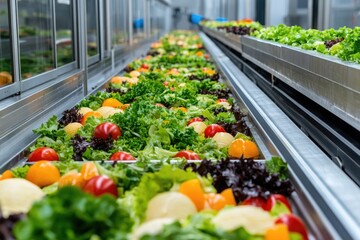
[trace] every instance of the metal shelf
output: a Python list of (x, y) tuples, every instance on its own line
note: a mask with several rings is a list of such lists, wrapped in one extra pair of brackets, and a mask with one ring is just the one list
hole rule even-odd
[(207, 36), (202, 33), (201, 36), (206, 46), (222, 71), (226, 76), (233, 91), (242, 101), (249, 110), (249, 114), (255, 119), (268, 136), (274, 146), (282, 157), (288, 162), (293, 181), (296, 187), (298, 195), (294, 196), (297, 204), (314, 235), (318, 239), (356, 239), (360, 234), (359, 223), (360, 225), (360, 212), (359, 203), (356, 199), (360, 198), (360, 189), (352, 180), (325, 155), (323, 151), (302, 132), (259, 87), (256, 86)]
[(341, 61), (335, 57), (329, 56), (312, 51), (308, 51), (274, 42), (261, 40), (253, 37), (245, 36), (235, 38), (233, 34), (227, 34), (223, 32), (205, 28), (202, 30), (212, 37), (243, 54), (243, 57), (255, 63), (276, 77), (285, 82), (311, 99), (330, 111), (335, 115), (343, 120), (358, 130), (360, 130), (360, 113), (359, 109), (360, 103), (360, 65), (358, 64)]

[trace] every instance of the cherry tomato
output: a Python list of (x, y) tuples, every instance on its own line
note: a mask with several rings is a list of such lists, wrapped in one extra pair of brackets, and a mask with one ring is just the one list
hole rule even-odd
[(111, 155), (110, 160), (136, 160), (135, 157), (130, 154), (130, 153), (122, 151), (118, 151), (120, 152), (117, 152)]
[(141, 68), (148, 69), (149, 69), (149, 65), (148, 65), (145, 63), (144, 62), (141, 66)]
[(100, 124), (95, 128), (94, 132), (94, 136), (97, 138), (106, 139), (110, 137), (111, 135), (112, 139), (117, 140), (121, 135), (121, 131), (119, 127), (116, 124), (108, 122), (105, 122)]
[(83, 189), (84, 191), (92, 194), (95, 196), (100, 196), (104, 194), (110, 194), (116, 197), (117, 199), (118, 195), (118, 191), (117, 187), (115, 183), (111, 178), (104, 176), (96, 176), (92, 178), (84, 185)]
[(59, 157), (55, 150), (51, 148), (47, 147), (40, 147), (36, 149), (29, 155), (28, 160), (28, 161), (32, 162), (41, 161), (39, 160), (57, 161), (59, 160)]
[(199, 117), (195, 117), (195, 118), (190, 119), (187, 124), (188, 125), (189, 125), (194, 122), (203, 122), (203, 119)]
[(287, 206), (287, 207), (291, 213), (292, 211), (292, 209), (290, 204), (286, 197), (280, 194), (272, 194), (268, 199), (266, 205), (266, 211), (271, 211), (271, 209), (275, 206), (277, 202), (280, 202)]
[(213, 137), (216, 133), (221, 132), (226, 132), (224, 128), (217, 124), (212, 124), (210, 125), (205, 129), (204, 134), (206, 138), (208, 138)]
[(301, 219), (296, 216), (292, 214), (282, 214), (275, 222), (277, 225), (278, 223), (287, 225), (290, 232), (295, 232), (300, 234), (303, 238), (303, 240), (308, 240), (308, 235), (307, 230), (304, 224)]
[(259, 197), (251, 197), (247, 199), (242, 202), (241, 205), (249, 205), (253, 206), (260, 207), (264, 210), (266, 210), (267, 201), (263, 198)]
[(200, 158), (197, 153), (194, 152), (190, 150), (181, 150), (183, 151), (179, 151), (174, 157), (185, 158), (187, 160), (200, 160)]
[(225, 99), (219, 99), (215, 101), (217, 102), (215, 103), (226, 102), (228, 101)]

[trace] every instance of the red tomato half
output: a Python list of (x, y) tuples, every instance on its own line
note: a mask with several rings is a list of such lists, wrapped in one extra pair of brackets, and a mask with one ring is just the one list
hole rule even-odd
[(36, 149), (29, 155), (28, 160), (30, 162), (34, 162), (42, 160), (53, 161), (58, 161), (59, 159), (59, 157), (55, 150), (51, 148), (47, 147), (40, 147)]
[(225, 102), (227, 102), (227, 99), (220, 99), (216, 100), (216, 103)]
[(187, 160), (200, 160), (200, 158), (197, 153), (194, 152), (190, 150), (181, 150), (183, 151), (179, 151), (174, 157), (185, 158)]
[(117, 140), (121, 135), (121, 131), (119, 127), (116, 124), (108, 122), (105, 122), (100, 124), (95, 128), (94, 132), (94, 136), (97, 138), (106, 139), (110, 137), (111, 135), (112, 139)]
[(303, 236), (303, 240), (308, 240), (308, 235), (307, 230), (304, 224), (301, 219), (296, 216), (292, 214), (283, 214), (274, 222), (277, 224), (282, 223), (288, 226), (289, 231), (298, 233)]
[(187, 124), (188, 125), (189, 125), (194, 122), (203, 122), (203, 119), (199, 117), (195, 117), (195, 118), (190, 119)]
[(216, 133), (221, 132), (226, 132), (224, 128), (217, 124), (212, 124), (207, 127), (206, 128), (204, 132), (205, 137), (208, 138), (213, 137)]
[(115, 160), (113, 161), (120, 160), (135, 160), (135, 157), (133, 156), (129, 153), (122, 151), (118, 151), (120, 152), (117, 152), (111, 155), (110, 160)]
[(272, 194), (268, 199), (266, 205), (266, 209), (264, 210), (270, 211), (275, 206), (277, 202), (280, 202), (287, 206), (287, 207), (291, 213), (292, 211), (291, 205), (286, 197), (280, 194)]
[(149, 65), (148, 65), (145, 63), (144, 62), (141, 66), (141, 68), (148, 69), (149, 69)]
[(111, 178), (104, 176), (95, 176), (88, 181), (83, 188), (84, 191), (92, 194), (95, 196), (100, 196), (104, 194), (110, 194), (116, 197), (117, 199), (118, 195), (118, 191), (117, 187), (115, 183)]
[(264, 210), (266, 210), (267, 201), (263, 198), (259, 197), (251, 197), (247, 199), (242, 202), (241, 205), (249, 205), (257, 207), (261, 207)]

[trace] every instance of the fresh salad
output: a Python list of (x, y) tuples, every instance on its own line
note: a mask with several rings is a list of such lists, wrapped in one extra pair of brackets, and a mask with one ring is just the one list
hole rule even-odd
[(220, 76), (196, 33), (179, 31), (167, 35), (154, 44), (145, 58), (134, 61), (126, 69), (128, 73), (112, 78), (107, 89), (85, 99), (72, 109), (66, 110), (61, 118), (54, 116), (34, 131), (39, 137), (27, 156), (28, 164), (7, 170), (0, 175), (0, 239), (32, 240), (37, 239), (143, 239), (264, 239), (268, 240), (291, 239), (308, 239), (308, 233), (302, 220), (294, 214), (289, 197), (294, 190), (288, 178), (286, 164), (278, 156), (264, 162), (255, 160), (262, 156), (252, 138), (244, 116), (231, 97), (230, 91), (219, 80)]
[(280, 24), (276, 26), (263, 27), (257, 22), (253, 22), (250, 18), (237, 21), (232, 21), (225, 23), (221, 23), (213, 21), (209, 21), (201, 23), (205, 27), (213, 28), (227, 31), (225, 32), (241, 35), (250, 35), (261, 39), (273, 41), (292, 46), (299, 47), (303, 49), (316, 51), (325, 54), (335, 56), (344, 61), (348, 61), (360, 63), (360, 44), (359, 40), (360, 32), (360, 27), (350, 28), (346, 27), (342, 27), (338, 29), (333, 29), (333, 28), (324, 30), (310, 29), (304, 29), (299, 26), (287, 26), (283, 24)]

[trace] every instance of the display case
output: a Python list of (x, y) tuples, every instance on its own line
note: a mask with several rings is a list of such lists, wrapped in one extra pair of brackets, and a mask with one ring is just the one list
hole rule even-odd
[[(143, 54), (151, 39), (140, 33), (142, 39), (135, 42), (133, 37), (130, 33), (134, 30), (133, 24), (129, 24), (131, 15), (129, 1), (103, 1), (93, 0), (89, 1), (55, 0), (48, 1), (36, 0), (24, 0), (20, 1), (2, 0), (0, 4), (0, 42), (1, 49), (0, 54), (0, 147), (2, 154), (0, 161), (1, 166), (7, 165), (12, 157), (18, 154), (18, 149), (25, 148), (34, 140), (32, 129), (39, 125), (43, 119), (53, 115), (58, 115), (100, 86), (134, 59)], [(138, 0), (136, 7), (139, 11), (139, 16), (143, 16), (146, 0)], [(168, 3), (154, 0), (155, 4), (159, 4), (164, 7), (163, 11), (169, 13)], [(9, 144), (15, 144), (18, 148), (8, 148)], [(157, 15), (162, 18), (161, 23), (165, 22), (165, 16)], [(165, 27), (160, 30), (164, 33)], [(166, 24), (171, 24), (171, 20)]]

